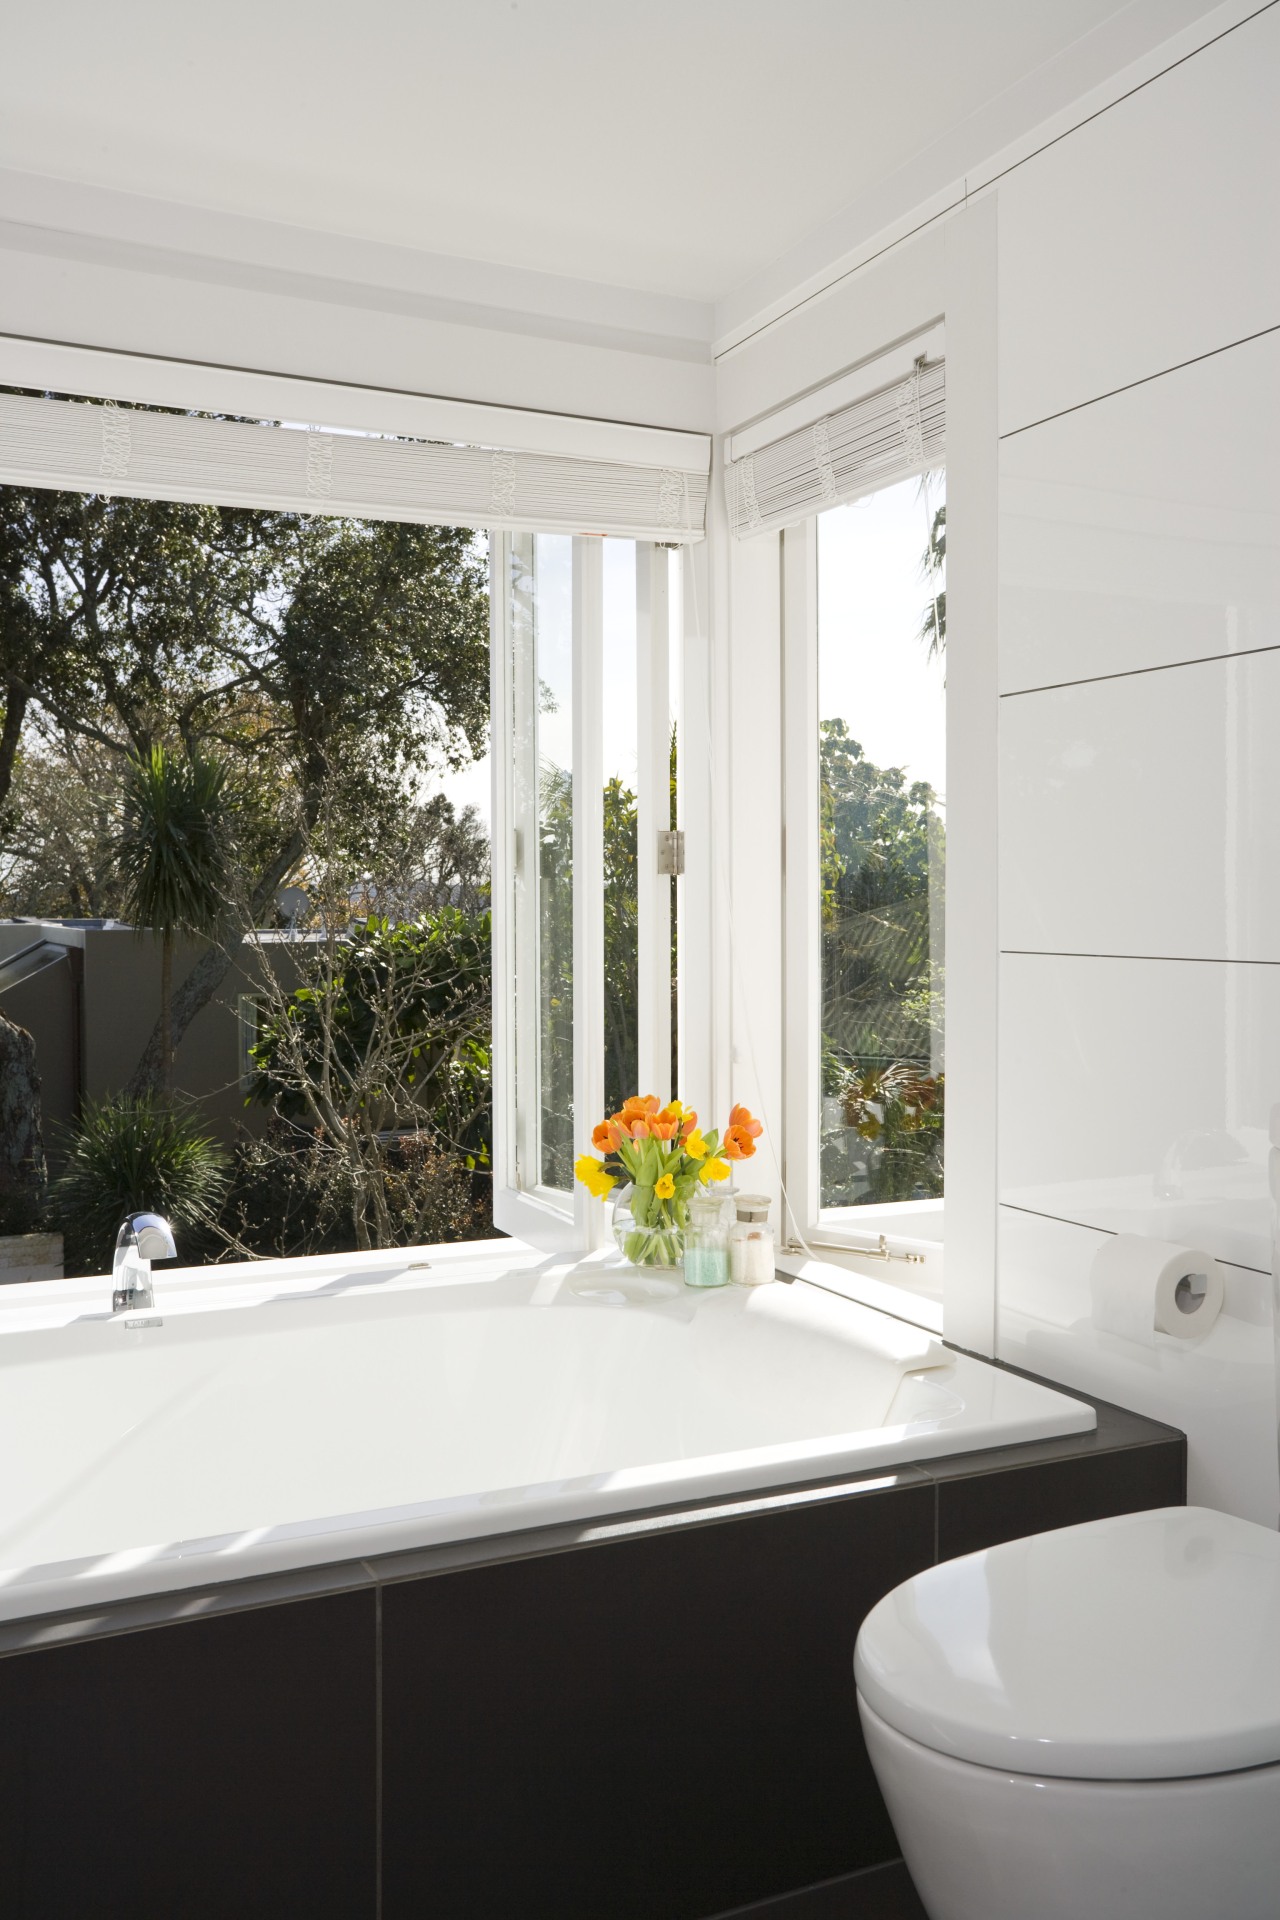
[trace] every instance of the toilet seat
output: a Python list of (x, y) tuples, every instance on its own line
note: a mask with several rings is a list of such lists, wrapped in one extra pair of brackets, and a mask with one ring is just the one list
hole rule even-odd
[(936, 1753), (1017, 1774), (1095, 1781), (1201, 1777), (1280, 1763), (1280, 1537), (1263, 1527), (1206, 1509), (1178, 1507), (1143, 1512), (1020, 1539), (928, 1569), (889, 1593), (867, 1616), (856, 1644), (855, 1677), (861, 1698), (889, 1727)]

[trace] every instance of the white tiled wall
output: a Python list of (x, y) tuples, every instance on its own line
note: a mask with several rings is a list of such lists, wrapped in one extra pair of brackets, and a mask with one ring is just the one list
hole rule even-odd
[(1004, 434), (1275, 325), (1280, 305), (1280, 248), (1277, 244), (1275, 77), (1280, 56), (1280, 8), (1271, 7), (1157, 78), (1011, 172), (1000, 185), (1001, 387), (1000, 428)]
[[(1280, 57), (1280, 8), (1269, 9), (1018, 168), (999, 188), (1001, 423), (1001, 897), (999, 1354), (1176, 1423), (1190, 1436), (1192, 1497), (1275, 1524), (1278, 1499), (1266, 1156), (1267, 1114), (1280, 1088), (1280, 332), (1280, 207), (1280, 153), (1270, 101)], [(1227, 1311), (1203, 1341), (1143, 1347), (1098, 1331), (1091, 1323), (1090, 1264), (1106, 1233), (1122, 1230), (1204, 1245), (1225, 1264)]]

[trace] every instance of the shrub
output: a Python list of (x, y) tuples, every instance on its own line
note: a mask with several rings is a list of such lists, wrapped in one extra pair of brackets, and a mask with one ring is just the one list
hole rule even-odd
[[(429, 1125), (435, 1138), (448, 1141), (472, 1165), (489, 1165), (491, 1086), (491, 976), (489, 912), (472, 914), (445, 905), (419, 920), (397, 923), (370, 915), (302, 959), (303, 983), (286, 996), (278, 984), (253, 1057), (256, 1072), (251, 1097), (307, 1129), (321, 1121), (334, 1133), (343, 1122), (362, 1132)], [(261, 948), (261, 960), (269, 966), (270, 949)]]
[(143, 1097), (88, 1105), (78, 1126), (72, 1131), (65, 1169), (50, 1189), (51, 1212), (65, 1239), (65, 1269), (70, 1275), (108, 1271), (119, 1226), (129, 1212), (152, 1210), (171, 1222), (183, 1261), (196, 1260), (207, 1250), (226, 1188), (227, 1156), (211, 1137), (201, 1131), (195, 1115)]
[(393, 1245), (410, 1245), (486, 1237), (492, 1233), (486, 1180), (469, 1172), (454, 1154), (442, 1150), (425, 1132), (406, 1134), (378, 1144), (375, 1158), (355, 1171), (348, 1153), (323, 1135), (277, 1119), (264, 1138), (242, 1134), (237, 1144), (231, 1183), (218, 1223), (225, 1245), (220, 1257), (294, 1257), (350, 1251), (356, 1241), (357, 1178), (380, 1182)]

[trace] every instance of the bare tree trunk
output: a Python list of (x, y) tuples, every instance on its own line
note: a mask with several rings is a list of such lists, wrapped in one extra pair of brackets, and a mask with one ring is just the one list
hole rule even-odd
[(36, 1226), (45, 1203), (46, 1169), (41, 1129), (41, 1087), (35, 1064), (35, 1045), (30, 1033), (0, 1015), (0, 1232), (19, 1233)]
[(22, 730), (29, 704), (30, 695), (10, 678), (5, 682), (5, 705), (3, 725), (0, 729), (0, 808), (5, 804), (11, 788), (15, 763)]

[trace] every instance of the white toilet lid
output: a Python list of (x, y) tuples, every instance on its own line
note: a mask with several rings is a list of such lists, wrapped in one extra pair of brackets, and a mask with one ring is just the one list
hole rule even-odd
[(876, 1605), (862, 1627), (855, 1654), (855, 1678), (862, 1698), (888, 1725), (938, 1753), (1021, 1774), (1101, 1780), (1201, 1776), (1280, 1761), (1280, 1536), (1263, 1527), (1203, 1508), (1165, 1508), (1036, 1535), (936, 1566), (908, 1580)]

